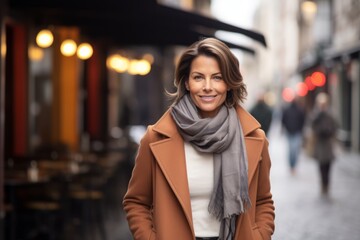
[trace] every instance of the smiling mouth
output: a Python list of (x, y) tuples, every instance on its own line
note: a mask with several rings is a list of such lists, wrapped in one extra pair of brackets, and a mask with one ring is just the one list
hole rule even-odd
[(212, 95), (214, 96), (200, 96), (201, 99), (205, 101), (213, 101), (211, 100), (215, 99), (216, 95)]

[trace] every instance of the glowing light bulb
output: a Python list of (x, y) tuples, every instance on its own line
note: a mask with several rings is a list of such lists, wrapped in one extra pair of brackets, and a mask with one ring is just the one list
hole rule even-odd
[(313, 72), (311, 76), (311, 80), (312, 84), (318, 87), (321, 87), (325, 85), (326, 81), (326, 76), (321, 72)]
[(109, 69), (110, 68), (116, 71), (117, 72), (122, 73), (128, 70), (129, 66), (129, 61), (127, 58), (120, 56), (122, 55), (116, 54), (111, 56), (110, 56), (107, 61), (107, 65)]
[(61, 52), (64, 56), (73, 56), (76, 52), (77, 46), (74, 40), (68, 39), (63, 41), (60, 48)]
[(39, 47), (46, 48), (52, 45), (54, 38), (52, 32), (50, 30), (44, 29), (39, 32), (36, 37), (36, 42)]
[(282, 93), (282, 97), (284, 101), (289, 102), (291, 102), (295, 97), (294, 91), (290, 88), (288, 87), (284, 89), (283, 89)]
[(41, 61), (44, 57), (44, 53), (43, 49), (39, 48), (40, 47), (30, 46), (28, 50), (28, 54), (30, 59), (34, 61)]
[(151, 69), (151, 65), (147, 60), (143, 59), (141, 60), (139, 60), (136, 65), (137, 73), (141, 75), (145, 75), (149, 73)]
[(148, 53), (144, 55), (143, 56), (142, 58), (146, 60), (151, 64), (155, 63), (154, 62), (154, 58), (152, 54)]
[(309, 90), (307, 84), (303, 82), (299, 82), (298, 84), (297, 82), (296, 89), (297, 95), (301, 96), (302, 97), (306, 96)]
[(304, 18), (308, 21), (312, 21), (317, 11), (317, 6), (315, 2), (314, 1), (306, 0), (308, 1), (304, 1), (301, 5), (301, 9), (304, 15)]
[(88, 43), (83, 43), (79, 45), (77, 51), (77, 55), (80, 59), (85, 60), (91, 57), (93, 53), (93, 49), (91, 45)]
[(0, 48), (1, 46), (1, 56), (4, 57), (6, 56), (7, 48), (7, 47), (4, 41), (2, 41)]
[(132, 75), (134, 75), (138, 74), (137, 63), (138, 65), (138, 60), (133, 59), (131, 60), (130, 61), (129, 67), (128, 69), (128, 73)]

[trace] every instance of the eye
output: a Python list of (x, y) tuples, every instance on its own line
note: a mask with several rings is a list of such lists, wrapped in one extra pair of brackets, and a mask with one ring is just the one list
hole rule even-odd
[(223, 79), (221, 75), (217, 75), (212, 78), (218, 81), (224, 80)]
[(203, 77), (200, 75), (196, 75), (192, 77), (194, 78), (192, 79), (197, 80), (201, 80)]

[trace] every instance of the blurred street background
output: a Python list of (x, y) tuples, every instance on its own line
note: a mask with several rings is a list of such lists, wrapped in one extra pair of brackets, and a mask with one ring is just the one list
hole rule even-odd
[[(272, 162), (271, 180), (276, 210), (276, 228), (273, 240), (352, 240), (360, 237), (360, 27), (360, 0), (251, 0), (102, 0), (51, 0), (0, 0), (0, 239), (12, 240), (49, 239), (70, 240), (77, 239), (132, 240), (121, 204), (130, 175), (139, 141), (147, 126), (156, 122), (170, 104), (164, 92), (173, 90), (174, 68), (179, 54), (187, 46), (204, 37), (215, 37), (225, 42), (239, 59), (241, 71), (249, 94), (243, 107), (252, 112), (260, 98), (272, 112), (270, 128), (267, 132)], [(331, 169), (329, 195), (322, 194), (317, 161), (310, 156), (312, 143), (309, 121), (314, 111), (315, 100), (319, 93), (327, 93), (330, 98), (330, 109), (338, 124), (335, 152), (336, 158)], [(295, 172), (289, 169), (286, 133), (281, 124), (282, 111), (296, 99), (305, 113), (306, 123), (302, 133), (302, 145)]]
[(296, 174), (292, 176), (289, 170), (287, 160), (287, 144), (285, 135), (281, 133), (281, 129), (279, 123), (274, 123), (270, 132), (269, 138), (270, 144), (270, 152), (272, 159), (272, 171), (271, 176), (272, 184), (272, 188), (276, 209), (276, 228), (273, 239), (279, 240), (283, 239), (290, 240), (310, 239), (313, 240), (324, 240), (328, 239), (337, 240), (344, 240), (357, 239), (360, 233), (360, 229), (358, 227), (360, 223), (360, 217), (356, 212), (360, 212), (360, 208), (357, 203), (360, 199), (360, 193), (356, 190), (360, 181), (360, 168), (359, 155), (350, 153), (342, 149), (339, 145), (337, 151), (338, 156), (334, 164), (331, 174), (331, 185), (329, 196), (322, 196), (321, 190), (320, 178), (316, 161), (308, 156), (305, 151), (301, 151)]

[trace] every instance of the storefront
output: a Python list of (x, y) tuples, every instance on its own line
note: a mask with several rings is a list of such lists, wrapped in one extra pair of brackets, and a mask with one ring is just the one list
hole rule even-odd
[(334, 52), (328, 52), (325, 56), (323, 65), (328, 66), (329, 76), (329, 89), (334, 101), (335, 113), (336, 111), (340, 124), (341, 130), (338, 138), (349, 148), (356, 151), (360, 152), (360, 72), (360, 46), (356, 46), (345, 50)]

